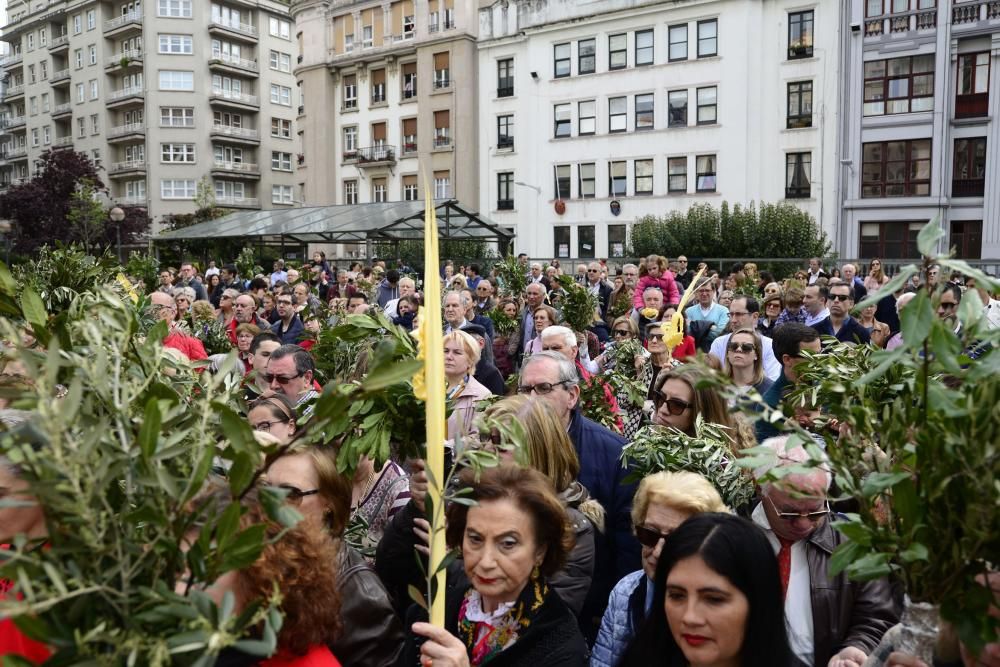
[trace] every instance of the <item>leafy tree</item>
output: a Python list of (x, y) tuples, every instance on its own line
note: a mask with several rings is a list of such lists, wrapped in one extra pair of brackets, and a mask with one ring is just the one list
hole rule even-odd
[(95, 241), (103, 235), (104, 227), (108, 225), (110, 221), (101, 204), (95, 197), (96, 193), (92, 183), (87, 180), (83, 180), (78, 188), (71, 196), (71, 204), (67, 213), (67, 221), (74, 236), (83, 246), (84, 252), (89, 253), (95, 248)]

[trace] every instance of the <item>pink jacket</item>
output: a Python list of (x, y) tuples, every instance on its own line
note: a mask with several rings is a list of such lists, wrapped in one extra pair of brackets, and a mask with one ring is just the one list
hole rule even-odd
[(633, 304), (636, 309), (640, 309), (644, 306), (643, 298), (643, 294), (645, 290), (651, 287), (659, 287), (663, 293), (664, 301), (664, 305), (671, 304), (678, 304), (681, 297), (672, 273), (668, 269), (660, 278), (654, 278), (648, 275), (641, 277), (633, 293)]

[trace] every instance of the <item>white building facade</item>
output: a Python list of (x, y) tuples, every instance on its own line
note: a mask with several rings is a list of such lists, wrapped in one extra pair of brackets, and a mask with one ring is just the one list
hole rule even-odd
[(503, 1), (481, 8), (479, 21), (480, 211), (497, 223), (516, 230), (515, 250), (536, 257), (616, 257), (626, 252), (630, 223), (645, 216), (685, 210), (699, 202), (711, 204), (792, 201), (819, 220), (827, 234), (836, 241), (839, 201), (837, 139), (840, 107), (839, 46), (846, 22), (837, 3), (827, 0), (767, 0), (757, 3), (734, 0), (698, 0), (683, 3), (646, 0), (605, 0), (583, 3), (566, 0), (546, 0), (531, 2)]

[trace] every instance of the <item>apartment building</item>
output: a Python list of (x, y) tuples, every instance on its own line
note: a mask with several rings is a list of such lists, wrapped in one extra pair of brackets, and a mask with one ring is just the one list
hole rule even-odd
[(312, 204), (349, 204), (423, 199), (425, 176), (435, 198), (454, 198), (474, 207), (478, 201), (477, 62), (475, 37), (478, 23), (476, 0), (416, 0), (323, 2), (319, 0), (294, 0), (291, 10), (300, 40), (302, 59), (295, 72), (304, 90), (304, 115), (300, 120), (305, 157), (298, 176), (304, 183), (304, 198)]
[(854, 3), (850, 31), (845, 34), (843, 73), (850, 86), (844, 97), (841, 178), (844, 182), (841, 253), (851, 257), (917, 258), (916, 234), (929, 220), (939, 220), (946, 232), (942, 245), (955, 248), (959, 258), (1000, 258), (1000, 0), (946, 1), (939, 6), (935, 0), (869, 0)]
[(271, 0), (112, 0), (13, 0), (8, 7), (9, 22), (1, 37), (11, 48), (2, 65), (9, 87), (4, 91), (0, 159), (0, 188), (31, 175), (35, 161), (47, 149), (71, 149), (89, 155), (97, 164), (113, 198), (118, 204), (146, 206), (155, 224), (170, 214), (193, 213), (198, 182), (209, 177), (218, 206), (253, 209), (294, 206), (295, 167), (301, 150), (294, 125), (298, 93), (292, 69), (297, 52), (287, 4)]
[(517, 229), (516, 249), (535, 257), (620, 257), (627, 249), (630, 224), (645, 216), (687, 210), (691, 205), (790, 201), (812, 214), (833, 237), (839, 200), (836, 192), (839, 79), (837, 75), (840, 9), (834, 0), (697, 0), (681, 3), (658, 0), (602, 0), (584, 3), (541, 0), (485, 3), (480, 12), (479, 57), (481, 211), (497, 223)]

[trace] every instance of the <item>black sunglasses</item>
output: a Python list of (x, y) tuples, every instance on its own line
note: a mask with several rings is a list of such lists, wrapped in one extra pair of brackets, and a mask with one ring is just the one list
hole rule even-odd
[(279, 384), (283, 386), (296, 379), (303, 376), (302, 372), (290, 377), (272, 374), (264, 372), (265, 373), (261, 373), (261, 377), (265, 382), (269, 384), (274, 381), (277, 380)]
[(755, 350), (755, 345), (751, 343), (742, 343), (730, 342), (727, 347), (729, 351), (747, 353), (751, 352)]
[(314, 495), (319, 493), (319, 489), (302, 490), (290, 485), (281, 485), (280, 488), (287, 492), (286, 499), (290, 504), (296, 505), (300, 504), (303, 498), (309, 496)]
[(830, 299), (837, 301), (848, 301), (852, 300), (852, 296), (845, 294), (831, 294)]
[(642, 526), (636, 525), (634, 527), (637, 539), (641, 545), (651, 548), (655, 548), (661, 539), (665, 539), (669, 536), (671, 531), (664, 533)]
[(667, 407), (669, 413), (674, 416), (680, 415), (684, 412), (692, 407), (692, 404), (681, 399), (670, 397), (668, 397), (661, 392), (656, 392), (656, 400), (657, 408), (665, 404)]
[(627, 330), (619, 330), (615, 329), (613, 333), (614, 337), (618, 338), (619, 337), (627, 337), (631, 335), (631, 331)]

